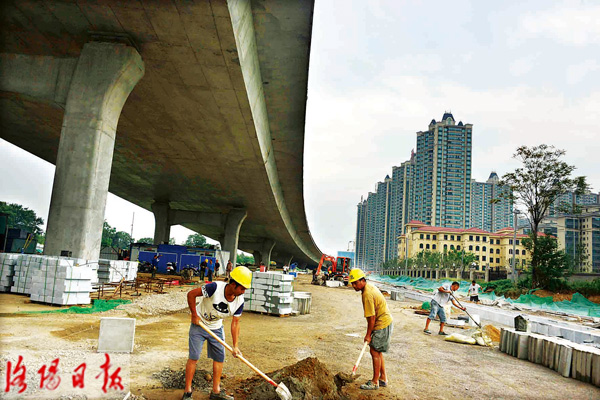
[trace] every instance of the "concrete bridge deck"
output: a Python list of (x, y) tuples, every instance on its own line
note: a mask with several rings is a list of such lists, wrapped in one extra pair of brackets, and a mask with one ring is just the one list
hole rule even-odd
[[(312, 25), (313, 0), (286, 2), (272, 0), (234, 1), (160, 1), (75, 0), (71, 1), (25, 1), (1, 2), (2, 62), (0, 85), (0, 137), (54, 164), (59, 154), (59, 145), (79, 58), (87, 42), (123, 43), (137, 49), (145, 70), (125, 102), (118, 119), (110, 177), (110, 192), (155, 213), (157, 220), (156, 242), (168, 239), (170, 225), (180, 224), (217, 240), (224, 240), (227, 215), (233, 210), (244, 210), (248, 213), (239, 230), (239, 248), (246, 251), (268, 253), (268, 247), (273, 248), (272, 258), (285, 263), (292, 257), (299, 262), (315, 262), (321, 253), (312, 239), (305, 216), (303, 193), (303, 156), (308, 66)], [(55, 178), (49, 225), (57, 191)], [(78, 178), (71, 171), (64, 180)]]

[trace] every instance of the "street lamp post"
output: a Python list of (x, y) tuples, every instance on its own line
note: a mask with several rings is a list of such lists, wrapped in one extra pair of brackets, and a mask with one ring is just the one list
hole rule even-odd
[(515, 257), (516, 253), (516, 248), (517, 226), (517, 216), (520, 212), (516, 209), (514, 209), (514, 228), (513, 239), (512, 260), (512, 278), (513, 282), (517, 283), (516, 270), (516, 261)]

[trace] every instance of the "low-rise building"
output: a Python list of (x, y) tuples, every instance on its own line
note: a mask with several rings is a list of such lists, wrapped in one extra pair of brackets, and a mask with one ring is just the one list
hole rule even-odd
[[(399, 236), (398, 253), (398, 258), (403, 261), (407, 256), (413, 258), (422, 251), (428, 251), (444, 253), (453, 250), (469, 252), (473, 253), (476, 258), (477, 270), (483, 271), (488, 267), (502, 267), (509, 268), (512, 262), (513, 254), (513, 242), (514, 232), (513, 228), (505, 228), (492, 233), (478, 228), (462, 229), (455, 228), (435, 227), (424, 224), (420, 221), (412, 220), (406, 226), (406, 234)], [(521, 241), (529, 236), (519, 233), (516, 237), (515, 250), (515, 260), (517, 269), (523, 269), (529, 264), (530, 256)]]

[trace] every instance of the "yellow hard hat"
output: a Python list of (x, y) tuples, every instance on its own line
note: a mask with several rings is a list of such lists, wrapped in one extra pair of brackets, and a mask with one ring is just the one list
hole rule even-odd
[(241, 285), (248, 289), (251, 287), (252, 276), (252, 272), (248, 268), (244, 266), (239, 266), (232, 270), (230, 274), (231, 278)]
[(362, 278), (365, 278), (365, 274), (362, 270), (358, 268), (355, 268), (351, 270), (349, 274), (349, 283), (351, 283), (357, 281)]

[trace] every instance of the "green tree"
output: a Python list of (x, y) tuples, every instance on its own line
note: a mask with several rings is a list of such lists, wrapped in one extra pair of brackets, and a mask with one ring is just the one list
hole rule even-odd
[(186, 246), (194, 247), (198, 247), (205, 248), (207, 244), (207, 242), (206, 238), (202, 235), (198, 233), (194, 233), (196, 234), (189, 235), (185, 243)]
[(8, 214), (8, 227), (25, 230), (36, 235), (42, 234), (43, 232), (40, 226), (44, 223), (43, 219), (37, 216), (34, 211), (21, 205), (14, 203), (9, 204), (5, 202), (0, 201), (0, 213), (4, 213)]
[(140, 243), (153, 244), (154, 239), (149, 237), (145, 237), (140, 239), (136, 242)]
[(393, 258), (395, 259), (387, 260), (386, 262), (382, 263), (381, 268), (384, 270), (394, 270), (398, 269), (399, 265), (399, 261), (398, 258)]
[(105, 247), (109, 247), (113, 245), (113, 239), (116, 233), (116, 228), (112, 227), (105, 221), (104, 220), (103, 228), (101, 246)]
[(584, 193), (588, 187), (584, 176), (571, 177), (575, 167), (561, 160), (566, 151), (557, 149), (552, 146), (542, 145), (531, 147), (523, 146), (519, 147), (513, 157), (523, 164), (513, 172), (505, 174), (502, 178), (501, 185), (507, 185), (512, 190), (505, 192), (504, 197), (510, 199), (515, 205), (524, 207), (532, 232), (532, 259), (531, 263), (532, 283), (533, 287), (538, 287), (540, 282), (547, 281), (547, 277), (537, 275), (548, 270), (537, 263), (545, 256), (537, 253), (541, 250), (537, 246), (539, 226), (550, 206), (558, 196), (569, 191), (573, 191), (577, 194)]
[(132, 239), (129, 233), (128, 233), (121, 231), (117, 231), (114, 235), (112, 239), (112, 247), (123, 249), (129, 248), (130, 244), (132, 243)]
[(425, 256), (426, 258), (426, 266), (431, 269), (437, 269), (441, 262), (441, 253), (437, 252), (427, 252)]
[(254, 264), (255, 261), (253, 256), (248, 256), (242, 253), (238, 252), (236, 260), (236, 263), (239, 265), (250, 264)]
[[(528, 237), (522, 240), (523, 245), (532, 255), (531, 264), (535, 263), (536, 267), (537, 284), (536, 287), (552, 290), (553, 286), (557, 284), (559, 280), (569, 276), (572, 272), (570, 267), (572, 259), (563, 251), (558, 249), (558, 242), (555, 237), (546, 235), (535, 238), (532, 232)], [(530, 274), (534, 273), (531, 269)]]
[(169, 243), (167, 244), (172, 245), (176, 245), (176, 241), (175, 238), (171, 237), (169, 240)]

